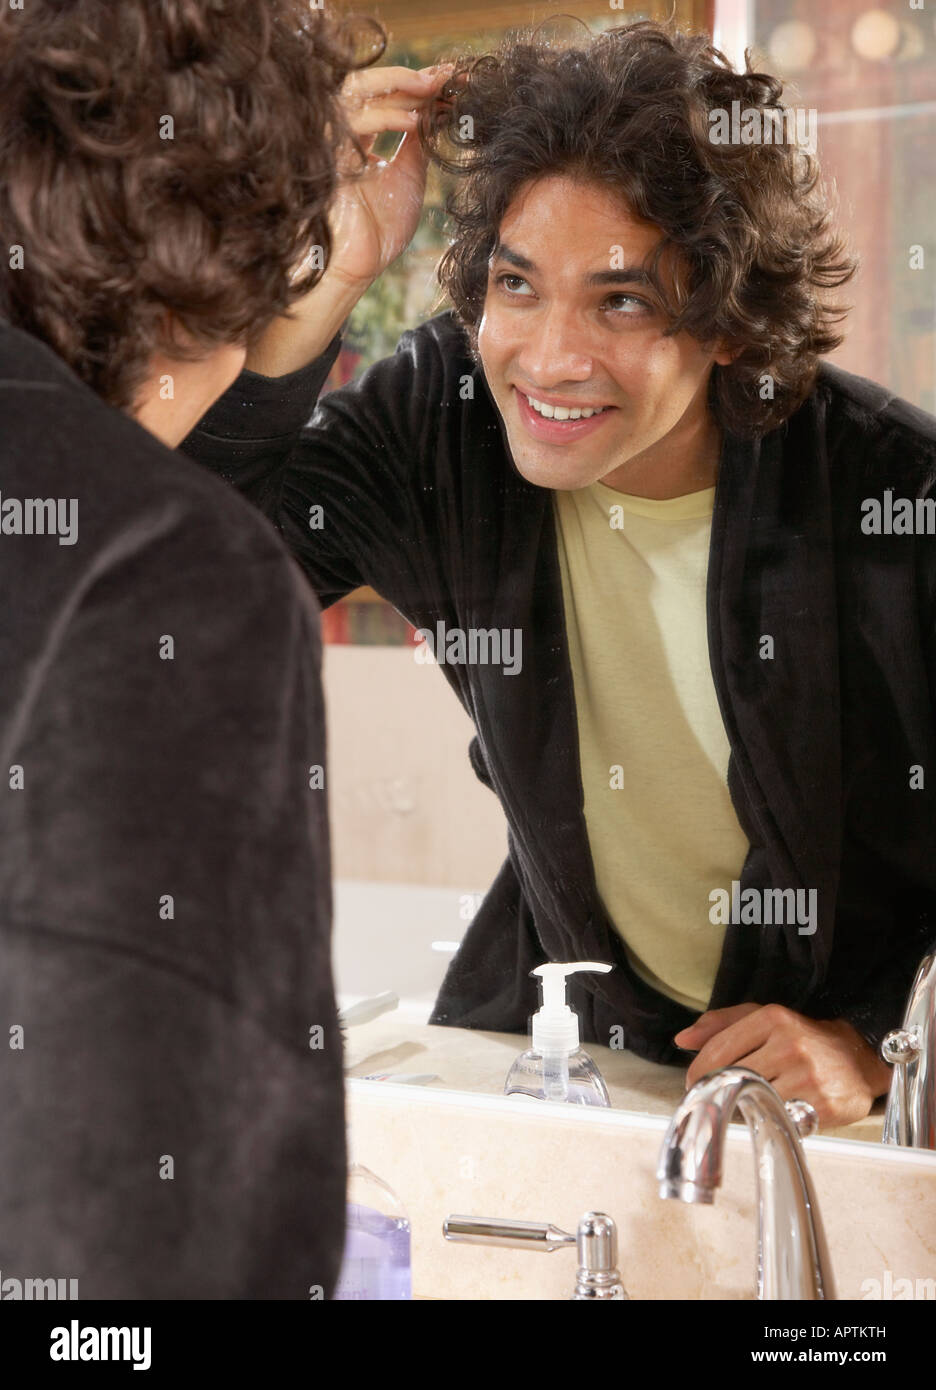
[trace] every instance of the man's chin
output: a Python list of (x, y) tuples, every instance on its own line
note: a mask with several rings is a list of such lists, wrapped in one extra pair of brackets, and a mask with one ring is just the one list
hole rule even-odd
[(512, 450), (512, 457), (518, 472), (531, 484), (552, 490), (563, 491), (580, 489), (588, 486), (603, 475), (601, 465), (590, 465), (582, 460), (576, 464), (570, 458), (546, 458), (521, 450)]

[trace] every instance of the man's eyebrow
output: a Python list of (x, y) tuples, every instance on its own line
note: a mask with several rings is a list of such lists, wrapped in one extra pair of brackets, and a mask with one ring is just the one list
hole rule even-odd
[(640, 266), (631, 266), (618, 269), (611, 269), (593, 273), (586, 277), (586, 283), (590, 285), (629, 284), (638, 283), (652, 288), (655, 284), (648, 272)]
[[(637, 265), (594, 272), (585, 277), (585, 283), (590, 286), (600, 286), (620, 284), (639, 284), (654, 288), (654, 283), (650, 275), (643, 267)], [(494, 247), (490, 261), (502, 260), (520, 270), (531, 272), (536, 272), (536, 265), (528, 258), (503, 243)]]
[(491, 260), (501, 259), (521, 270), (536, 271), (536, 265), (526, 257), (512, 249), (504, 243), (499, 243), (494, 249), (491, 256)]

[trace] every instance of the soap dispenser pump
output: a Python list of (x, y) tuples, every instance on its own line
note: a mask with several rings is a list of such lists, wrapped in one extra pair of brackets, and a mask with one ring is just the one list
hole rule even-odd
[(581, 1047), (578, 1017), (568, 1005), (566, 998), (566, 981), (570, 974), (585, 971), (608, 973), (612, 968), (609, 964), (586, 961), (567, 963), (545, 963), (530, 972), (540, 978), (542, 990), (541, 1007), (532, 1019), (532, 1048), (519, 1056), (511, 1067), (505, 1082), (504, 1093), (575, 1104), (610, 1107), (610, 1098), (604, 1081), (594, 1061)]

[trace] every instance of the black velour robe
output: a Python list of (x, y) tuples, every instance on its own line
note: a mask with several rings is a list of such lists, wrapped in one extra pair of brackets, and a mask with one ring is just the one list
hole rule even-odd
[[(0, 321), (0, 843), (0, 1270), (6, 1279), (75, 1279), (79, 1299), (309, 1299), (313, 1283), (332, 1296), (344, 1242), (346, 1169), (342, 1048), (330, 970), (331, 889), (326, 801), (308, 787), (308, 766), (324, 761), (325, 742), (319, 613), (313, 597), (270, 526), (234, 493), (92, 392), (47, 345)], [(74, 545), (54, 534), (12, 533), (7, 503), (32, 499), (75, 499)]]
[[(873, 383), (823, 363), (811, 396), (786, 424), (757, 442), (726, 434), (716, 487), (707, 588), (710, 664), (731, 750), (727, 785), (749, 845), (741, 887), (817, 890), (818, 930), (801, 935), (797, 925), (729, 925), (710, 1007), (774, 1001), (816, 1018), (846, 1018), (873, 1044), (899, 1024), (917, 963), (936, 937), (936, 536), (865, 535), (862, 499), (936, 495), (936, 420)], [(403, 337), (396, 354), (311, 408), (337, 351), (280, 380), (244, 372), (182, 447), (228, 479), (274, 519), (325, 607), (359, 584), (370, 584), (418, 627), (522, 629), (521, 673), (479, 663), (440, 666), (478, 730), (468, 752), (477, 775), (498, 794), (509, 825), (509, 856), (483, 901), (444, 980), (432, 1022), (524, 1032), (538, 997), (530, 969), (545, 960), (601, 959), (617, 966), (610, 974), (572, 977), (569, 992), (586, 1040), (613, 1041), (657, 1062), (679, 1060), (671, 1037), (696, 1016), (646, 985), (632, 970), (596, 889), (583, 812), (573, 685), (566, 640), (551, 491), (526, 482), (513, 465), (500, 418), (459, 326), (445, 313)], [(774, 637), (774, 659), (760, 658), (764, 634)], [(913, 765), (924, 768), (924, 788), (911, 788)], [(666, 729), (660, 728), (661, 775), (666, 775)], [(309, 526), (314, 505), (323, 507), (321, 530)]]

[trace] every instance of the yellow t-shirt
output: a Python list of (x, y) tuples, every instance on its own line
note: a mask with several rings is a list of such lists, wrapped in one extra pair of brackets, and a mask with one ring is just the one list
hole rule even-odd
[(574, 683), (586, 824), (599, 893), (635, 970), (660, 992), (700, 1012), (708, 1007), (722, 948), (725, 927), (711, 924), (709, 892), (739, 878), (749, 845), (732, 806), (726, 781), (730, 748), (718, 706), (709, 660), (706, 617), (706, 579), (715, 487), (669, 500), (648, 499), (621, 494), (599, 482), (583, 489), (554, 493), (566, 625)]

